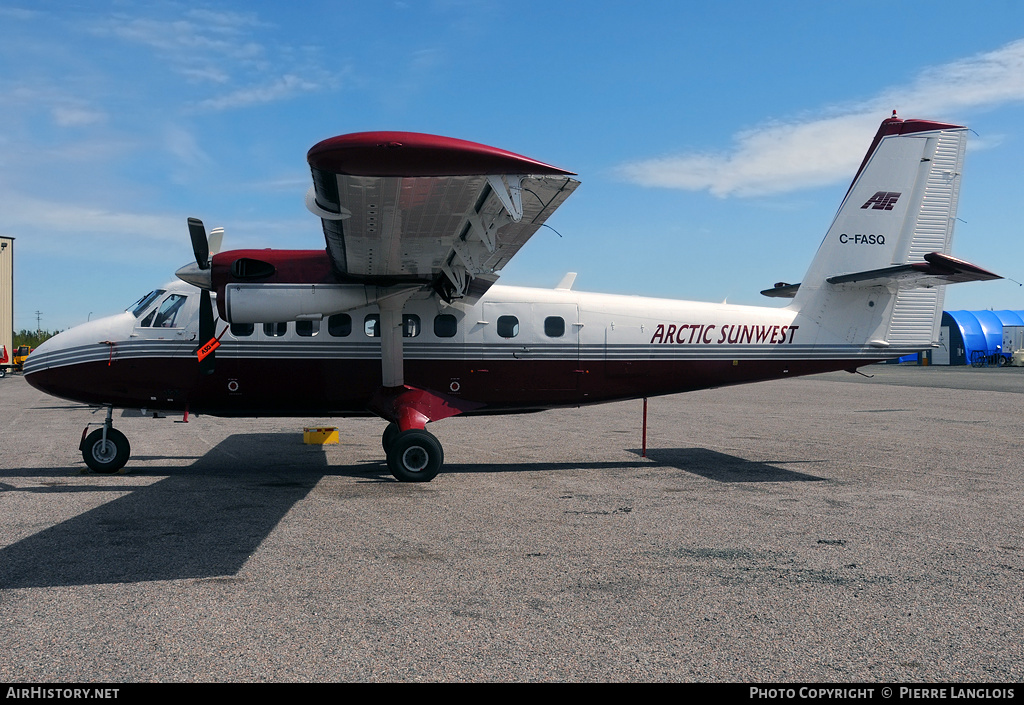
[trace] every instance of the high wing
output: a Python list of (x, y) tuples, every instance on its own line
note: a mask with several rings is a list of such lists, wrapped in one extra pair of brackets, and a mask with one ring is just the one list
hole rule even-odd
[(505, 265), (578, 185), (573, 173), (505, 150), (457, 139), (407, 132), (366, 132), (335, 137), (316, 144), (306, 155), (314, 180), (306, 198), (307, 208), (322, 219), (327, 251), (338, 274), (353, 281), (384, 286), (429, 285), (445, 300), (475, 301), (492, 285)]

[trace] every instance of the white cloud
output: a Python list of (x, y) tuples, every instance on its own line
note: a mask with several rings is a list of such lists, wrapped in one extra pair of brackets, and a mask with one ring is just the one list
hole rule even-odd
[(218, 95), (189, 102), (190, 107), (205, 111), (227, 110), (285, 100), (302, 93), (320, 90), (333, 84), (328, 75), (312, 58), (308, 47), (297, 51), (294, 47), (266, 40), (264, 31), (272, 27), (250, 14), (193, 9), (174, 19), (161, 19), (118, 16), (96, 25), (94, 31), (98, 34), (145, 46), (190, 83), (217, 87)]
[(180, 162), (187, 167), (203, 167), (211, 164), (213, 160), (209, 156), (199, 145), (194, 135), (190, 132), (178, 126), (170, 126), (165, 129), (163, 137), (163, 147)]
[(13, 20), (28, 21), (41, 18), (43, 13), (35, 10), (20, 8), (0, 7), (0, 17), (4, 17)]
[(79, 107), (65, 106), (55, 106), (52, 111), (53, 120), (55, 124), (61, 127), (77, 127), (101, 123), (106, 121), (107, 115), (102, 111)]
[(621, 166), (620, 171), (628, 180), (641, 185), (692, 190), (708, 190), (716, 196), (740, 195), (745, 196), (786, 191), (830, 182), (839, 176), (849, 176), (856, 168), (863, 153), (866, 137), (878, 123), (878, 113), (866, 113), (797, 124), (780, 124), (745, 132), (736, 136), (736, 146), (730, 154), (696, 154), (652, 159)]
[(47, 233), (48, 238), (58, 238), (69, 244), (68, 236), (97, 235), (105, 237), (113, 236), (164, 240), (178, 242), (182, 240), (183, 222), (181, 218), (133, 213), (72, 204), (64, 201), (44, 199), (5, 190), (0, 202), (3, 213), (3, 227), (11, 232), (28, 232)]
[(238, 108), (273, 102), (291, 97), (300, 93), (315, 91), (320, 88), (319, 84), (296, 75), (289, 74), (280, 77), (270, 83), (242, 88), (218, 97), (206, 99), (197, 103), (197, 108), (205, 110), (222, 110)]
[(903, 115), (935, 115), (968, 108), (979, 108), (1024, 100), (1024, 40), (1019, 40), (997, 50), (926, 70), (909, 86), (891, 89), (864, 103), (834, 112), (832, 116), (816, 120), (777, 123), (736, 134), (734, 147), (728, 151), (658, 157), (625, 164), (617, 169), (625, 179), (640, 185), (698, 191), (707, 190), (717, 196), (749, 196), (790, 191), (806, 187), (823, 185), (850, 177), (862, 158), (865, 145), (879, 122), (879, 116), (896, 106)]

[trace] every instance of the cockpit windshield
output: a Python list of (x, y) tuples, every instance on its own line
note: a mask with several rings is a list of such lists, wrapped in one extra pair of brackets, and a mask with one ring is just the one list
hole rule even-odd
[(130, 310), (137, 319), (149, 306), (155, 300), (166, 291), (158, 289), (150, 292), (144, 296), (126, 310)]

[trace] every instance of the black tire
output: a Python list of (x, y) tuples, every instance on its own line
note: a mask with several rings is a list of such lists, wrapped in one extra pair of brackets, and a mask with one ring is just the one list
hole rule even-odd
[(394, 477), (403, 482), (429, 482), (440, 472), (443, 462), (443, 450), (439, 441), (427, 431), (418, 429), (412, 429), (397, 433), (387, 453), (388, 466)]
[(0, 378), (4, 378), (6, 375), (6, 369), (2, 367), (0, 367)]
[(98, 429), (89, 434), (82, 446), (83, 457), (87, 465), (95, 472), (99, 474), (114, 474), (126, 464), (130, 456), (130, 444), (125, 435), (116, 429), (110, 428), (107, 432), (106, 442), (103, 441), (103, 429)]
[(387, 426), (382, 435), (382, 444), (383, 450), (387, 453), (395, 438), (400, 432), (400, 428), (397, 423), (392, 422)]

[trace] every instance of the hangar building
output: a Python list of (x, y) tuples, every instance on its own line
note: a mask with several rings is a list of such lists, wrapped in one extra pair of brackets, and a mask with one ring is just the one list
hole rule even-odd
[(969, 365), (979, 356), (994, 361), (994, 357), (1002, 352), (1004, 326), (1024, 326), (1024, 311), (1004, 310), (993, 311), (989, 310), (973, 311), (960, 310), (956, 311), (944, 311), (940, 325), (940, 347), (932, 351), (931, 363), (939, 365)]
[(14, 313), (13, 300), (14, 296), (13, 287), (13, 250), (14, 238), (0, 235), (0, 345), (6, 346), (9, 355), (13, 355)]

